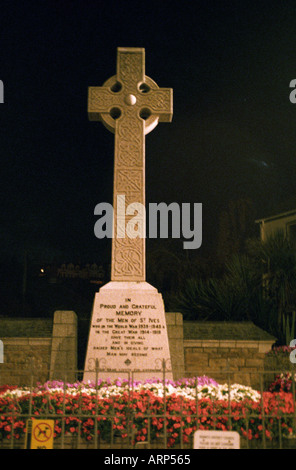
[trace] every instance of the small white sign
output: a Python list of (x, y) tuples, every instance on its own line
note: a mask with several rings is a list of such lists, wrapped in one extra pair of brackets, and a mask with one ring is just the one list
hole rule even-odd
[(194, 433), (194, 449), (240, 449), (240, 437), (238, 433), (234, 431), (211, 431), (199, 430)]
[(4, 85), (2, 80), (0, 80), (0, 103), (4, 103)]

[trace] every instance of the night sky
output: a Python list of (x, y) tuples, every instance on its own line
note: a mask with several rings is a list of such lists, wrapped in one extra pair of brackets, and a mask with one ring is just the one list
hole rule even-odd
[(1, 199), (1, 219), (0, 246), (2, 258), (9, 254), (20, 258), (25, 248), (31, 257), (40, 261), (98, 262), (109, 254), (107, 241), (95, 239), (93, 228), (95, 223), (94, 206), (100, 202), (112, 202), (113, 166), (113, 136), (100, 122), (89, 122), (87, 114), (87, 86), (101, 86), (105, 80), (116, 73), (116, 47), (144, 47), (146, 51), (146, 74), (160, 86), (174, 89), (174, 114), (172, 123), (161, 123), (146, 138), (146, 202), (197, 202), (203, 204), (203, 250), (211, 250), (215, 246), (219, 216), (227, 207), (230, 201), (245, 198), (252, 200), (257, 218), (296, 207), (295, 181), (296, 173), (296, 106), (289, 102), (290, 81), (296, 78), (296, 1), (242, 1), (178, 1), (139, 2), (119, 1), (68, 1), (16, 2), (1, 2), (0, 21), (0, 79), (4, 82), (5, 102), (0, 105)]

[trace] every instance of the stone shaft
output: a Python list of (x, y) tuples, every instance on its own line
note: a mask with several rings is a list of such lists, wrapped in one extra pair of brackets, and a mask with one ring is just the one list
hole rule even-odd
[[(126, 214), (126, 207), (133, 203), (139, 203), (145, 207), (145, 135), (153, 130), (160, 121), (169, 122), (172, 118), (172, 89), (159, 87), (153, 80), (145, 75), (145, 50), (141, 48), (117, 48), (117, 74), (105, 82), (102, 87), (89, 87), (88, 113), (90, 120), (100, 120), (109, 130), (115, 134), (113, 207), (114, 211), (111, 271), (111, 281), (145, 281), (145, 213), (139, 216), (136, 210), (133, 215), (124, 215), (125, 225), (135, 216), (140, 217), (139, 224), (144, 228), (140, 236), (132, 238), (125, 233), (120, 233), (118, 226), (122, 212)], [(117, 207), (118, 196), (124, 196), (125, 206), (123, 211)]]

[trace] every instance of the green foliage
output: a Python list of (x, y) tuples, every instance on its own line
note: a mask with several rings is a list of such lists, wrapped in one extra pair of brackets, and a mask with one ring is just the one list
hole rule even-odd
[(230, 317), (237, 311), (236, 299), (232, 289), (225, 289), (221, 281), (214, 279), (204, 280), (189, 279), (186, 283), (183, 291), (176, 296), (175, 301), (175, 308), (183, 313), (186, 320), (195, 319), (206, 320), (215, 318), (217, 320), (225, 319), (226, 314)]
[(281, 344), (290, 344), (286, 341), (292, 335), (295, 319), (292, 323), (290, 331), (289, 320), (287, 316), (296, 308), (296, 248), (295, 241), (288, 239), (282, 230), (278, 230), (273, 234), (268, 237), (266, 241), (262, 242), (258, 241), (249, 243), (249, 252), (252, 259), (257, 270), (262, 273), (264, 298), (272, 305), (273, 322), (275, 333)]
[(290, 315), (288, 314), (283, 314), (282, 320), (283, 322), (283, 335), (285, 335), (285, 341), (288, 346), (295, 337), (295, 317), (296, 313), (295, 309), (292, 313), (290, 322)]
[(175, 298), (175, 308), (179, 309), (184, 314), (185, 319), (214, 320), (231, 320), (236, 321), (245, 320), (249, 320), (254, 316), (258, 306), (262, 304), (260, 285), (260, 277), (256, 271), (252, 269), (251, 262), (247, 256), (243, 256), (235, 255), (232, 259), (226, 266), (226, 270), (224, 276), (220, 279), (211, 278), (207, 280), (189, 279), (186, 283), (183, 291), (178, 294)]
[[(250, 320), (276, 337), (281, 344), (289, 344), (291, 339), (294, 339), (295, 331), (296, 289), (296, 248), (294, 243), (286, 238), (283, 232), (275, 233), (264, 242), (257, 240), (250, 240), (247, 245), (247, 253), (243, 255), (235, 254), (226, 264), (224, 274), (219, 278), (211, 278), (207, 280), (191, 278), (186, 281), (183, 289), (174, 297), (173, 308), (182, 311), (185, 320)], [(292, 317), (290, 311), (294, 311)]]

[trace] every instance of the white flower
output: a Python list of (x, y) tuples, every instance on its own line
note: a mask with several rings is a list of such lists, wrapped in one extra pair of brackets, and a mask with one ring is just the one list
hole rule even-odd
[[(46, 390), (39, 389), (37, 392), (33, 391), (35, 395), (46, 393), (46, 391), (54, 393), (64, 393), (68, 395), (86, 394), (98, 396), (98, 398), (109, 398), (114, 396), (121, 395), (125, 392), (133, 391), (138, 392), (141, 390), (148, 390), (157, 397), (170, 396), (174, 394), (178, 396), (182, 396), (184, 399), (199, 400), (206, 398), (214, 400), (223, 400), (228, 401), (230, 392), (230, 400), (239, 402), (245, 399), (250, 399), (257, 402), (261, 400), (261, 394), (257, 391), (248, 386), (237, 384), (230, 385), (230, 391), (228, 384), (215, 385), (211, 384), (207, 385), (198, 385), (197, 387), (185, 386), (187, 387), (175, 386), (170, 383), (165, 384), (165, 389), (163, 383), (159, 381), (160, 382), (139, 384), (133, 386), (126, 383), (122, 386), (118, 385), (109, 385), (96, 389), (91, 383), (87, 383), (78, 388), (70, 385), (64, 389), (62, 383)], [(19, 398), (30, 394), (29, 388), (19, 388), (14, 390), (7, 390), (1, 397), (9, 396)]]

